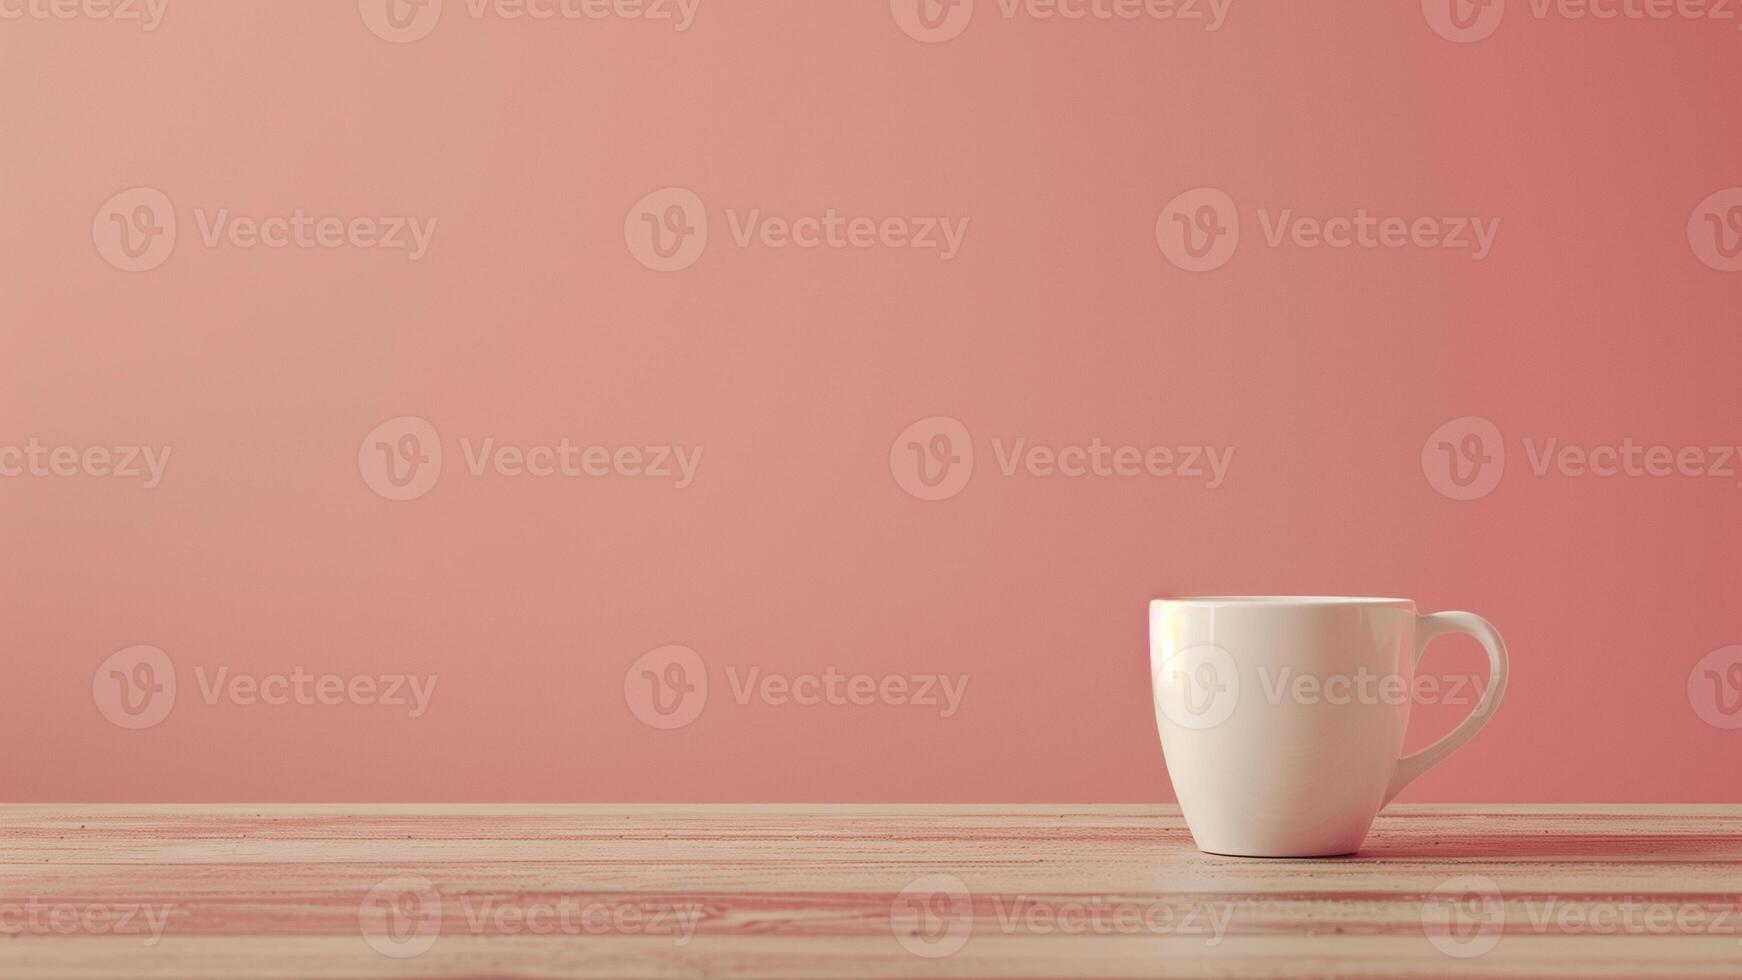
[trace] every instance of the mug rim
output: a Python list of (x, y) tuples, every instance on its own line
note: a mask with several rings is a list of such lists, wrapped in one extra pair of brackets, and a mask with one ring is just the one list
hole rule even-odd
[(1340, 605), (1401, 605), (1415, 606), (1412, 599), (1383, 597), (1284, 595), (1253, 595), (1233, 596), (1223, 595), (1219, 596), (1171, 596), (1153, 599), (1150, 604), (1184, 604), (1222, 606), (1317, 606)]

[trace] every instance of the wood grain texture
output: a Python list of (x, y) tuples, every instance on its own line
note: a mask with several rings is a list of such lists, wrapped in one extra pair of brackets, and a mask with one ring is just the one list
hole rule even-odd
[(153, 806), (15, 805), (0, 807), (0, 977), (481, 976), (536, 977), (1111, 976), (1742, 976), (1742, 806), (1396, 806), (1384, 813), (1360, 855), (1328, 860), (1241, 859), (1206, 855), (1195, 850), (1176, 808), (1153, 806)]

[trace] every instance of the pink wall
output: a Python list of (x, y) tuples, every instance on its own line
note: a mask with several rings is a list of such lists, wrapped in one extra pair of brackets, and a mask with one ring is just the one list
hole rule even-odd
[[(1441, 1), (1222, 0), (1219, 29), (1100, 0), (1137, 18), (1043, 19), (1048, 5), (979, 0), (926, 29), (910, 0), (702, 0), (686, 30), (640, 17), (518, 19), (459, 0), (396, 31), (377, 1), (297, 3), (170, 0), (156, 26), (4, 0), (0, 44), (0, 466), (0, 600), (6, 614), (0, 798), (16, 800), (1167, 800), (1148, 687), (1145, 600), (1164, 593), (1399, 594), (1491, 617), (1514, 653), (1508, 699), (1492, 726), (1406, 794), (1412, 800), (1742, 801), (1742, 615), (1737, 600), (1742, 463), (1708, 448), (1742, 445), (1742, 189), (1742, 20), (1614, 17), (1498, 0), (1459, 31)], [(1417, 713), (1414, 742), (1454, 724), (1480, 653), (1460, 639), (1428, 661), (1449, 685)], [(1023, 446), (1102, 446), (1139, 475), (1070, 478), (1000, 456)], [(472, 472), (480, 444), (557, 448), (568, 438), (574, 476), (526, 476), (510, 455)], [(1536, 461), (1550, 439), (1558, 449), (1636, 446), (1631, 477)], [(1325, 247), (1314, 235), (1364, 213), (1401, 247)], [(844, 247), (793, 248), (765, 218), (826, 217)], [(300, 211), (308, 244), (250, 247), (255, 222)], [(962, 458), (934, 487), (916, 469), (907, 442)], [(661, 715), (641, 670), (697, 688)], [(1449, 473), (1442, 440), (1505, 466)], [(114, 475), (129, 447), (151, 447), (160, 474)], [(109, 674), (161, 685), (154, 702)], [(695, 469), (651, 465), (675, 447)], [(822, 704), (780, 703), (783, 682)]]

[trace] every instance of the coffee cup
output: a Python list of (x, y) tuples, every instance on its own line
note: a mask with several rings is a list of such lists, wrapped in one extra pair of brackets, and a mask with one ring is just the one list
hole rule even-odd
[[(1466, 611), (1419, 614), (1410, 599), (1342, 597), (1250, 596), (1157, 599), (1150, 603), (1151, 674), (1156, 715), (1169, 776), (1194, 841), (1203, 852), (1241, 856), (1296, 857), (1347, 854), (1358, 850), (1379, 810), (1409, 783), (1472, 737), (1492, 716), (1502, 698), (1507, 678), (1507, 652), (1499, 633), (1484, 619)], [(1432, 640), (1453, 632), (1473, 636), (1487, 652), (1491, 677), (1473, 712), (1445, 737), (1410, 756), (1401, 755), (1410, 712), (1416, 664)]]

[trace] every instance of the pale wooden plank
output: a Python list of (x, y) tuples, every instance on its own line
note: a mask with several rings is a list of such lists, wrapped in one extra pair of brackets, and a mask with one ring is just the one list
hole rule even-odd
[(113, 940), (48, 940), (32, 944), (0, 943), (0, 971), (10, 979), (127, 977), (199, 980), (320, 977), (565, 978), (587, 976), (658, 980), (689, 977), (810, 980), (835, 977), (1021, 978), (1046, 977), (1118, 978), (1227, 976), (1259, 978), (1313, 976), (1382, 977), (1737, 977), (1736, 946), (1721, 939), (1688, 939), (1671, 951), (1616, 937), (1527, 939), (1507, 944), (1504, 955), (1450, 961), (1417, 939), (1333, 936), (1308, 939), (1281, 937), (1232, 940), (1211, 951), (1180, 940), (1146, 939), (1090, 944), (1023, 938), (976, 944), (949, 959), (919, 960), (877, 939), (837, 940), (822, 948), (811, 940), (782, 937), (700, 939), (684, 950), (629, 938), (453, 939), (414, 959), (388, 960), (350, 940), (331, 938), (200, 938), (168, 940), (156, 949), (143, 951)]
[[(1250, 860), (1197, 853), (1175, 808), (1150, 806), (125, 806), (0, 806), (0, 917), (30, 901), (75, 907), (132, 903), (163, 912), (163, 941), (88, 935), (0, 935), (0, 976), (467, 975), (821, 976), (826, 975), (1041, 976), (1271, 975), (1300, 971), (1395, 975), (1608, 975), (1644, 973), (1657, 963), (1680, 975), (1742, 975), (1742, 806), (1397, 807), (1385, 813), (1360, 856), (1325, 860)], [(358, 913), (366, 892), (386, 878), (423, 877), (442, 895), (438, 938), (426, 953), (399, 961), (365, 943)], [(951, 921), (967, 931), (959, 952), (935, 960), (914, 955), (902, 942), (897, 893), (923, 875), (953, 875), (969, 893)], [(1448, 878), (1475, 875), (1493, 881), (1493, 950), (1466, 960), (1437, 947), (1423, 901)], [(688, 923), (677, 936), (504, 934), (527, 909), (545, 914), (565, 901), (605, 916), (659, 914)], [(1101, 934), (1061, 935), (1047, 917), (1061, 909), (1074, 914), (1135, 910), (1163, 922)], [(1685, 916), (1670, 932), (1603, 935), (1579, 916), (1606, 914), (1644, 921), (1662, 911)], [(1184, 930), (1188, 916), (1215, 929)]]

